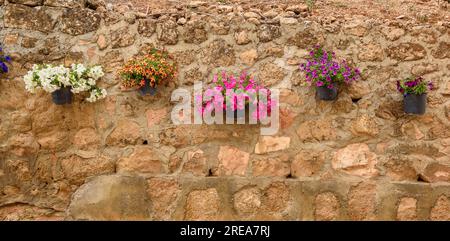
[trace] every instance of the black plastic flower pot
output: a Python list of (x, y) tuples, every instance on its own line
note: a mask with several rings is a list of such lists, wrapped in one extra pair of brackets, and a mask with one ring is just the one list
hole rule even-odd
[(407, 94), (404, 98), (404, 109), (405, 113), (415, 114), (419, 115), (423, 115), (424, 114), (426, 110), (426, 106), (427, 94), (415, 95), (417, 94)]
[(317, 97), (321, 100), (330, 101), (334, 100), (337, 98), (338, 90), (336, 86), (332, 86), (334, 87), (330, 89), (330, 88), (323, 86), (319, 86), (321, 87), (316, 87), (316, 93)]
[(225, 115), (226, 119), (232, 119), (237, 120), (242, 119), (247, 120), (249, 115), (249, 107), (247, 103), (245, 106), (245, 109), (242, 111), (238, 111), (237, 109), (233, 111), (228, 106), (226, 110), (223, 110)]
[(69, 104), (72, 102), (72, 98), (73, 94), (70, 87), (61, 87), (61, 88), (51, 93), (53, 102), (58, 105)]
[(240, 119), (245, 117), (245, 112), (247, 111), (240, 112), (237, 110), (232, 111), (231, 109), (227, 109), (226, 111), (225, 109), (226, 115), (227, 118), (231, 118)]
[(147, 95), (145, 94), (155, 95), (157, 92), (156, 86), (151, 87), (150, 82), (148, 79), (145, 79), (145, 85), (141, 87), (138, 89), (139, 93), (143, 96)]

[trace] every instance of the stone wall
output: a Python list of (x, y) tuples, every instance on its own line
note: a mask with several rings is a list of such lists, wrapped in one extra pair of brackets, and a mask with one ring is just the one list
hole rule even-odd
[[(267, 11), (246, 11), (232, 6), (222, 5), (207, 8), (208, 14), (199, 11), (205, 6), (192, 4), (184, 11), (149, 15), (134, 13), (125, 7), (109, 8), (94, 0), (0, 0), (1, 36), (5, 51), (13, 57), (10, 74), (1, 76), (0, 87), (0, 220), (25, 219), (127, 219), (180, 220), (407, 220), (450, 220), (450, 29), (448, 25), (426, 25), (407, 23), (401, 19), (389, 22), (373, 19), (335, 19), (331, 17), (319, 22), (308, 20), (305, 6), (297, 6), (285, 12)], [(236, 71), (246, 69), (267, 85), (281, 89), (281, 128), (277, 136), (260, 136), (258, 125), (172, 125), (169, 114), (175, 103), (170, 102), (171, 91), (178, 87), (192, 88), (194, 81), (210, 79), (213, 73), (221, 69)], [(97, 103), (87, 103), (79, 95), (72, 105), (56, 106), (47, 93), (30, 94), (25, 92), (22, 77), (33, 63), (70, 63), (102, 64), (107, 73), (99, 85), (108, 89), (109, 97)], [(338, 55), (353, 60), (364, 72), (362, 80), (350, 88), (341, 90), (337, 101), (322, 102), (315, 99), (313, 90), (301, 86), (303, 79), (298, 67), (308, 53), (306, 48), (318, 43), (336, 51)], [(153, 46), (166, 48), (177, 60), (179, 71), (176, 83), (161, 88), (156, 97), (141, 97), (134, 91), (122, 91), (116, 72), (124, 61)], [(429, 93), (427, 114), (421, 116), (405, 115), (402, 110), (402, 96), (395, 90), (395, 80), (411, 74), (421, 74), (436, 84), (437, 89)]]

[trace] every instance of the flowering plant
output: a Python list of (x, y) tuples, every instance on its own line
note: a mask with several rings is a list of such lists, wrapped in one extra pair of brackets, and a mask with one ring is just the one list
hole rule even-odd
[[(227, 74), (224, 70), (220, 75), (215, 74), (212, 82), (206, 89), (204, 95), (212, 98), (210, 101), (203, 101), (202, 96), (198, 95), (195, 96), (196, 106), (198, 106), (197, 112), (198, 111), (203, 114), (206, 111), (210, 112), (214, 109), (220, 109), (221, 108), (225, 111), (228, 109), (232, 111), (243, 110), (251, 103), (258, 107), (250, 114), (256, 121), (266, 117), (271, 111), (272, 106), (276, 103), (270, 97), (270, 90), (265, 88), (257, 83), (254, 78), (244, 72), (239, 76), (237, 77), (232, 74)], [(258, 93), (262, 93), (267, 97), (259, 100), (256, 97)]]
[(397, 81), (397, 90), (400, 92), (404, 95), (412, 94), (421, 95), (427, 92), (427, 89), (431, 90), (433, 89), (433, 85), (431, 81), (427, 82), (421, 77), (408, 77), (408, 78), (401, 80)]
[(90, 96), (85, 100), (92, 102), (105, 98), (107, 94), (105, 89), (101, 89), (96, 86), (96, 81), (101, 78), (104, 74), (101, 66), (86, 67), (82, 64), (72, 64), (70, 69), (63, 66), (55, 66), (47, 64), (41, 65), (33, 65), (32, 69), (24, 76), (25, 88), (31, 93), (35, 93), (37, 89), (42, 89), (47, 92), (51, 93), (63, 87), (69, 87), (72, 93), (79, 93), (85, 91), (90, 91)]
[(4, 55), (2, 47), (0, 47), (0, 74), (5, 73), (9, 72), (7, 71), (9, 70), (7, 64), (6, 66), (6, 62), (11, 62), (11, 60), (10, 56)]
[(152, 49), (149, 54), (132, 59), (128, 61), (125, 65), (119, 72), (123, 80), (122, 83), (124, 87), (143, 87), (146, 80), (150, 82), (150, 86), (154, 87), (160, 84), (164, 81), (171, 79), (175, 76), (175, 66), (167, 52), (155, 49)]
[(306, 81), (309, 86), (313, 85), (319, 87), (323, 86), (331, 89), (335, 87), (335, 85), (343, 83), (349, 84), (353, 81), (357, 80), (360, 76), (360, 70), (357, 68), (352, 68), (346, 60), (336, 61), (335, 59), (336, 57), (334, 52), (330, 53), (323, 49), (317, 44), (310, 52), (310, 58), (308, 59), (306, 64), (301, 64), (300, 69), (306, 73)]

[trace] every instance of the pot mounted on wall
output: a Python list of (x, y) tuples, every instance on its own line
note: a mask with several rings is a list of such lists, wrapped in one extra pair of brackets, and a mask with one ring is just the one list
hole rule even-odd
[(147, 94), (151, 94), (149, 95), (153, 96), (157, 93), (157, 89), (155, 85), (153, 88), (150, 84), (150, 81), (147, 79), (145, 79), (145, 85), (141, 87), (138, 89), (139, 93), (143, 96)]
[(424, 114), (426, 110), (426, 106), (427, 94), (423, 94), (419, 95), (415, 94), (408, 94), (404, 96), (404, 109), (405, 113), (415, 114), (419, 115), (423, 115)]
[(245, 122), (248, 118), (249, 114), (249, 106), (247, 103), (245, 106), (245, 109), (241, 111), (236, 110), (232, 110), (231, 107), (228, 107), (224, 110), (223, 110), (225, 117), (225, 122), (227, 118), (228, 119), (237, 120), (243, 119)]
[(138, 92), (143, 96), (149, 94), (153, 96), (157, 94), (157, 87), (174, 79), (176, 75), (176, 66), (174, 61), (167, 51), (154, 48), (143, 55), (138, 55), (131, 59), (118, 71), (122, 79), (122, 85), (126, 88), (133, 88), (137, 87)]
[(321, 87), (316, 87), (316, 95), (320, 100), (331, 101), (336, 99), (337, 98), (338, 90), (336, 86), (332, 86), (334, 87), (330, 89), (330, 88), (323, 86), (319, 86)]
[(397, 81), (397, 90), (404, 95), (404, 112), (411, 114), (423, 115), (426, 110), (427, 90), (433, 90), (433, 83), (430, 81), (426, 81), (421, 77), (414, 77), (408, 77), (408, 78)]

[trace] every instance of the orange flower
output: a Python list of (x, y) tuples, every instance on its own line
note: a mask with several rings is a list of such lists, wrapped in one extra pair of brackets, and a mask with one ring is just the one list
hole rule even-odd
[(142, 79), (146, 78), (150, 80), (152, 86), (159, 84), (165, 81), (167, 81), (176, 76), (176, 70), (175, 65), (173, 62), (173, 58), (164, 51), (153, 49), (150, 53), (143, 56), (139, 56), (129, 60), (118, 73), (120, 74), (123, 80), (122, 82), (123, 86), (127, 86), (132, 87), (138, 85), (144, 86), (146, 82)]

